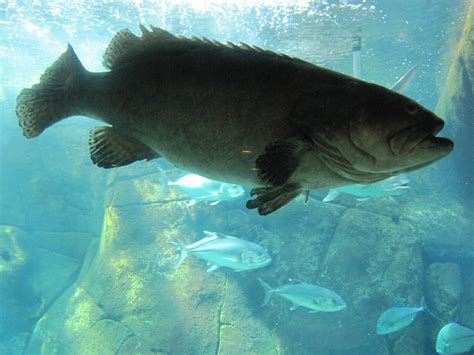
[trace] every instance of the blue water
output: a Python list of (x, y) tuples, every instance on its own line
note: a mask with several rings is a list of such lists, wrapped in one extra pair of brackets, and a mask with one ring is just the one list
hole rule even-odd
[[(90, 160), (88, 142), (89, 130), (103, 124), (81, 116), (59, 122), (34, 139), (27, 140), (22, 134), (15, 111), (16, 97), (22, 89), (31, 86), (70, 43), (88, 71), (104, 71), (102, 56), (114, 34), (125, 27), (140, 35), (138, 24), (155, 25), (178, 35), (203, 37), (223, 42), (244, 43), (284, 53), (352, 76), (351, 38), (356, 34), (362, 37), (361, 66), (362, 79), (389, 87), (415, 64), (420, 68), (405, 94), (434, 112), (441, 97), (450, 67), (455, 60), (470, 1), (452, 0), (408, 0), (222, 1), (0, 1), (0, 353), (5, 354), (150, 354), (435, 354), (436, 334), (443, 325), (455, 320), (466, 326), (474, 328), (474, 256), (472, 200), (472, 164), (463, 164), (453, 154), (429, 167), (408, 174), (409, 186), (398, 196), (362, 198), (343, 193), (329, 203), (322, 202), (328, 191), (312, 191), (308, 203), (301, 197), (270, 216), (263, 217), (244, 207), (251, 187), (245, 186), (245, 196), (215, 205), (210, 201), (188, 202), (191, 198), (177, 187), (163, 188), (165, 180), (174, 181), (187, 173), (160, 159), (108, 170), (98, 168)], [(170, 242), (180, 239), (187, 244), (204, 237), (203, 229), (248, 240), (267, 248), (273, 260), (266, 268), (236, 272), (222, 268), (208, 274), (206, 262), (190, 255), (178, 269), (173, 268), (179, 254)], [(257, 277), (275, 287), (288, 283), (288, 279), (299, 280), (333, 290), (343, 298), (348, 307), (338, 312), (308, 313), (304, 306), (290, 311), (291, 303), (276, 296), (263, 308), (264, 292)], [(395, 304), (418, 308), (422, 295), (437, 319), (424, 312), (408, 327), (386, 336), (376, 334), (376, 317)], [(459, 127), (446, 116), (446, 124), (441, 134), (457, 142)], [(470, 152), (465, 139), (456, 151)]]

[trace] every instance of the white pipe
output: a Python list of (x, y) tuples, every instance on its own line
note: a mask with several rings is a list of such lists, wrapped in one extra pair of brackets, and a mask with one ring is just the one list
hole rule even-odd
[(359, 35), (354, 35), (352, 38), (352, 42), (353, 64), (353, 76), (356, 78), (361, 78), (361, 36)]

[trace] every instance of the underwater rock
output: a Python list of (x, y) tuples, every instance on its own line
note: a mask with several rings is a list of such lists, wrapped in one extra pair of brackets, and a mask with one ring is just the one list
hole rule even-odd
[(11, 287), (11, 283), (16, 283), (19, 278), (21, 278), (26, 270), (27, 263), (30, 251), (25, 242), (25, 233), (21, 229), (11, 226), (0, 226), (0, 276), (1, 274), (0, 288)]
[(78, 261), (83, 259), (88, 247), (93, 240), (98, 238), (98, 236), (92, 233), (70, 232), (59, 232), (37, 231), (32, 231), (28, 241), (37, 248), (61, 255), (65, 257), (76, 259)]
[(118, 322), (108, 319), (103, 319), (96, 322), (93, 326), (88, 329), (77, 338), (74, 341), (71, 346), (75, 353), (82, 354), (115, 354), (120, 350), (123, 343), (128, 337), (132, 336), (132, 332), (125, 326)]
[(33, 282), (33, 286), (40, 298), (43, 305), (47, 306), (53, 301), (70, 286), (72, 285), (76, 278), (81, 265), (81, 260), (69, 257), (43, 249), (37, 249), (35, 252), (35, 256), (34, 267), (32, 271)]
[(22, 230), (16, 227), (4, 225), (0, 227), (0, 297), (1, 301), (0, 308), (0, 342), (12, 337), (17, 333), (29, 331), (40, 313), (42, 308), (42, 304), (34, 285), (34, 278), (31, 272), (33, 264), (32, 249), (28, 242), (27, 234)]
[(104, 311), (99, 307), (86, 289), (78, 285), (70, 288), (59, 297), (55, 303), (48, 309), (37, 323), (31, 336), (26, 352), (27, 354), (50, 353), (68, 353), (72, 352), (71, 344), (95, 324), (100, 320), (106, 318)]
[(433, 263), (427, 268), (426, 284), (430, 301), (430, 310), (446, 322), (456, 319), (458, 313), (462, 303), (463, 286), (462, 281), (461, 268), (456, 263)]
[[(206, 273), (206, 263), (190, 257), (177, 269), (173, 269), (178, 256), (174, 248), (169, 242), (178, 239), (189, 241), (196, 239), (202, 232), (193, 228), (196, 223), (198, 208), (187, 208), (184, 203), (155, 204), (135, 203), (124, 205), (106, 205), (101, 239), (96, 251), (88, 253), (88, 266), (82, 270), (76, 283), (57, 300), (38, 322), (28, 349), (32, 353), (41, 349), (62, 352), (112, 352), (120, 354), (139, 353), (215, 353), (220, 348), (229, 353), (276, 353), (274, 343), (270, 332), (264, 323), (252, 315), (252, 309), (240, 287), (240, 282), (225, 272)], [(150, 194), (149, 185), (143, 181), (151, 181), (149, 176), (141, 176), (129, 184), (122, 184), (114, 191), (115, 196), (137, 196), (136, 202), (145, 201)], [(108, 189), (115, 188), (113, 181), (109, 181)], [(121, 197), (109, 201), (114, 202), (123, 201)]]
[[(367, 346), (371, 342), (377, 344), (376, 321), (379, 315), (386, 309), (396, 303), (418, 306), (422, 295), (422, 277), (423, 263), (421, 246), (412, 225), (402, 221), (397, 223), (388, 217), (358, 209), (347, 209), (343, 215), (328, 249), (321, 269), (320, 284), (336, 290), (348, 303), (347, 311), (342, 313), (340, 322), (344, 327), (324, 336), (326, 347), (337, 349), (350, 345), (354, 348)], [(417, 353), (417, 349), (422, 348), (423, 338), (420, 326), (415, 324), (409, 331), (395, 334), (393, 347), (396, 347), (398, 342), (412, 345), (410, 353)], [(406, 337), (413, 337), (413, 341), (407, 342)], [(378, 352), (383, 353), (383, 348)], [(380, 346), (384, 345), (379, 341)]]

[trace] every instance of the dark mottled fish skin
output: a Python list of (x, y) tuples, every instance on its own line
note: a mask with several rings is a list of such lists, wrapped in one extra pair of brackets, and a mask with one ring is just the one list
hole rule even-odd
[(361, 81), (293, 58), (245, 45), (224, 45), (206, 40), (180, 38), (154, 27), (151, 32), (142, 27), (143, 36), (139, 38), (127, 30), (120, 31), (112, 41), (104, 56), (104, 65), (112, 70), (104, 73), (92, 73), (85, 70), (71, 47), (44, 73), (39, 84), (22, 91), (17, 99), (17, 115), (26, 137), (36, 137), (46, 128), (65, 117), (78, 114), (95, 118), (113, 126), (108, 128), (99, 127), (90, 133), (91, 158), (96, 165), (107, 168), (126, 165), (139, 160), (164, 157), (177, 166), (214, 180), (232, 183), (267, 187), (254, 190), (255, 199), (246, 204), (250, 208), (258, 208), (261, 214), (269, 214), (289, 202), (303, 190), (377, 181), (399, 173), (414, 170), (432, 163), (450, 152), (453, 144), (448, 140), (434, 137), (444, 124), (441, 120), (410, 99), (379, 86)]
[[(201, 43), (193, 50), (168, 54), (160, 53), (147, 60), (141, 60), (137, 65), (127, 66), (113, 70), (107, 75), (89, 74), (83, 92), (91, 92), (90, 97), (82, 99), (78, 106), (87, 108), (85, 115), (92, 113), (113, 126), (128, 133), (180, 167), (215, 180), (250, 185), (261, 184), (253, 168), (257, 157), (269, 143), (286, 139), (298, 134), (291, 121), (292, 112), (301, 93), (301, 87), (305, 84), (307, 92), (314, 92), (319, 76), (309, 81), (306, 77), (312, 66), (275, 55), (273, 61), (265, 52), (232, 49)], [(327, 170), (316, 155), (311, 157), (319, 166), (320, 175)], [(333, 183), (334, 179), (345, 182), (330, 171), (326, 171), (327, 178)], [(255, 153), (251, 155), (242, 155), (244, 149)], [(321, 187), (327, 184), (320, 178)]]

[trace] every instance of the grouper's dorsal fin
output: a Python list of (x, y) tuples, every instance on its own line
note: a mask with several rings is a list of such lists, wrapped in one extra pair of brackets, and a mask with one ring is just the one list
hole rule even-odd
[(104, 55), (103, 64), (107, 68), (111, 69), (115, 68), (152, 48), (156, 48), (158, 45), (180, 40), (181, 39), (164, 30), (156, 27), (151, 26), (151, 31), (150, 31), (140, 24), (140, 29), (142, 33), (141, 37), (136, 36), (127, 28), (116, 33), (106, 50)]
[(142, 33), (141, 37), (136, 36), (127, 28), (116, 33), (104, 54), (103, 65), (109, 69), (113, 69), (148, 52), (153, 51), (161, 50), (165, 53), (170, 43), (178, 44), (184, 46), (196, 45), (209, 46), (213, 46), (217, 48), (223, 48), (231, 50), (244, 51), (249, 51), (257, 53), (263, 53), (271, 56), (294, 61), (303, 62), (303, 60), (267, 50), (261, 48), (256, 46), (251, 46), (244, 43), (237, 45), (231, 42), (223, 43), (204, 38), (176, 36), (165, 30), (150, 25), (151, 31), (146, 28), (142, 25), (139, 26)]
[(140, 38), (136, 36), (132, 33), (126, 28), (115, 34), (111, 42), (104, 53), (103, 62), (104, 67), (111, 69), (118, 66), (122, 63), (126, 62), (129, 57), (129, 54), (135, 52), (139, 46), (140, 42)]

